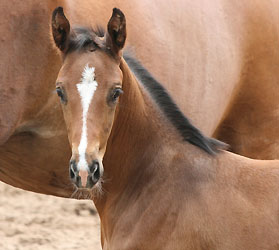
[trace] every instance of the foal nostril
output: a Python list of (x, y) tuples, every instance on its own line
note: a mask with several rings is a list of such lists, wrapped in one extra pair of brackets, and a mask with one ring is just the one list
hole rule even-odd
[(99, 164), (98, 166), (95, 170), (92, 176), (92, 179), (94, 183), (97, 183), (100, 178), (100, 169)]
[(70, 172), (70, 178), (73, 179), (76, 177), (77, 173), (77, 169), (76, 162), (72, 160), (70, 162), (69, 174)]
[(100, 178), (100, 167), (99, 162), (95, 160), (89, 167), (90, 175), (91, 178), (89, 179), (88, 186), (92, 187), (92, 186), (96, 184)]
[(92, 161), (94, 162), (90, 165), (89, 169), (90, 173), (94, 174), (93, 173), (97, 170), (95, 169), (99, 168), (99, 164), (98, 161)]
[(73, 179), (75, 178), (75, 174), (70, 166), (70, 178)]
[(71, 160), (70, 162), (69, 171), (70, 177), (73, 183), (79, 188), (92, 188), (99, 180), (101, 176), (100, 165), (98, 161), (96, 160), (95, 159), (89, 167), (88, 168), (90, 169), (86, 170), (78, 170), (76, 161), (75, 160)]

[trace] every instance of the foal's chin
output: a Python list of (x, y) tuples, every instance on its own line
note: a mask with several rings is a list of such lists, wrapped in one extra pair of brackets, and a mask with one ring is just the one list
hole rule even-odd
[(103, 195), (102, 185), (103, 181), (101, 177), (98, 182), (91, 188), (80, 188), (75, 185), (74, 186), (74, 190), (70, 198), (81, 200), (93, 200), (94, 198), (98, 198)]

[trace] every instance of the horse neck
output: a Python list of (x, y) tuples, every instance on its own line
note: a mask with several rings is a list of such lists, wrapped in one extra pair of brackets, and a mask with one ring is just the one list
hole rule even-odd
[[(160, 111), (154, 105), (149, 95), (137, 81), (135, 77), (124, 60), (122, 58), (121, 65), (121, 69), (123, 73), (123, 87), (124, 93), (121, 97), (116, 113), (112, 130), (107, 146), (104, 162), (105, 173), (104, 182), (104, 197), (107, 193), (117, 195), (122, 193), (130, 184), (145, 178), (145, 175), (153, 175), (152, 168), (154, 156), (164, 149), (167, 139), (167, 133), (170, 129), (161, 116)], [(98, 208), (98, 200), (96, 205)]]
[[(187, 192), (192, 193), (196, 192), (197, 184), (201, 178), (205, 178), (206, 172), (205, 168), (210, 168), (209, 161), (204, 162), (208, 156), (199, 149), (187, 143), (183, 142), (181, 138), (174, 128), (168, 123), (145, 89), (138, 82), (126, 63), (122, 60), (121, 67), (123, 74), (123, 87), (124, 93), (120, 101), (116, 114), (112, 131), (107, 146), (104, 162), (105, 174), (103, 188), (103, 195), (94, 199), (95, 204), (101, 220), (102, 236), (103, 241), (111, 241), (115, 232), (123, 227), (126, 231), (131, 225), (128, 215), (140, 217), (149, 206), (152, 206), (154, 198), (161, 201), (166, 205), (171, 203), (170, 201), (181, 192)], [(156, 212), (158, 218), (164, 215), (165, 209)]]

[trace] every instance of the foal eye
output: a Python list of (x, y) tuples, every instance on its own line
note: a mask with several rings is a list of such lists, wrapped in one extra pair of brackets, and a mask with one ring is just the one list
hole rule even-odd
[(123, 91), (121, 88), (115, 88), (112, 93), (111, 100), (114, 104), (115, 103), (120, 95), (124, 92)]
[(65, 103), (66, 101), (65, 97), (64, 92), (60, 87), (57, 87), (56, 90), (58, 96), (60, 97), (61, 101)]
[(61, 98), (63, 97), (63, 93), (61, 88), (59, 87), (56, 88), (57, 95)]

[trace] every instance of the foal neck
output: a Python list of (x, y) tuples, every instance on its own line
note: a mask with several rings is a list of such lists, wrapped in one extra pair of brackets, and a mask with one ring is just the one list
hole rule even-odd
[[(123, 59), (121, 62), (121, 68), (123, 75), (123, 86), (124, 93), (121, 97), (115, 117), (111, 134), (107, 146), (104, 162), (105, 174), (103, 188), (104, 192), (102, 197), (94, 200), (97, 209), (102, 223), (102, 238), (109, 242), (113, 237), (116, 228), (121, 231), (122, 226), (126, 230), (132, 226), (126, 214), (128, 210), (131, 216), (140, 216), (151, 206), (156, 206), (157, 203), (152, 201), (162, 202), (163, 206), (168, 206), (173, 196), (186, 190), (191, 193), (194, 193), (199, 179), (207, 175), (203, 162), (210, 156), (193, 146), (183, 141), (175, 129), (169, 123), (143, 86), (137, 80)], [(167, 207), (161, 211), (167, 211), (171, 207)], [(183, 185), (175, 185), (180, 182)], [(210, 164), (207, 161), (208, 169)], [(187, 157), (188, 153), (191, 157)]]
[(164, 132), (164, 122), (159, 121), (160, 117), (159, 111), (154, 106), (151, 99), (148, 95), (147, 91), (143, 88), (129, 68), (126, 62), (122, 58), (120, 66), (123, 74), (123, 85), (122, 87), (124, 92), (120, 99), (115, 116), (112, 130), (107, 145), (106, 153), (103, 161), (105, 170), (104, 183), (104, 190), (110, 189), (113, 192), (121, 192), (125, 187), (132, 177), (137, 179), (141, 173), (142, 175), (147, 167), (148, 169), (152, 163), (154, 155), (163, 147), (162, 140), (166, 140), (168, 133)]
[[(136, 171), (137, 167), (141, 167), (141, 171), (149, 165), (155, 148), (159, 147), (160, 143), (163, 138), (163, 125), (162, 121), (159, 121), (159, 112), (158, 112), (147, 93), (130, 70), (123, 58), (120, 65), (123, 75), (123, 89), (124, 93), (120, 100), (116, 113), (113, 127), (108, 144), (106, 152), (105, 164), (106, 168), (112, 176), (112, 178), (117, 178), (119, 181), (119, 174), (124, 178), (129, 176), (132, 171)], [(113, 162), (108, 159), (114, 159)]]
[[(145, 185), (149, 178), (153, 180), (161, 175), (166, 175), (166, 172), (171, 171), (166, 165), (170, 158), (174, 158), (178, 151), (183, 151), (180, 146), (185, 144), (175, 129), (169, 123), (143, 86), (138, 81), (126, 62), (122, 59), (120, 66), (123, 74), (123, 89), (124, 93), (121, 97), (115, 117), (111, 134), (108, 142), (105, 156), (103, 161), (105, 170), (104, 183), (103, 187), (104, 191), (103, 199), (95, 201), (97, 208), (99, 203), (102, 208), (102, 201), (106, 200), (107, 193), (112, 197), (113, 195), (117, 196), (128, 190), (138, 190)], [(188, 147), (193, 147), (187, 144)]]

